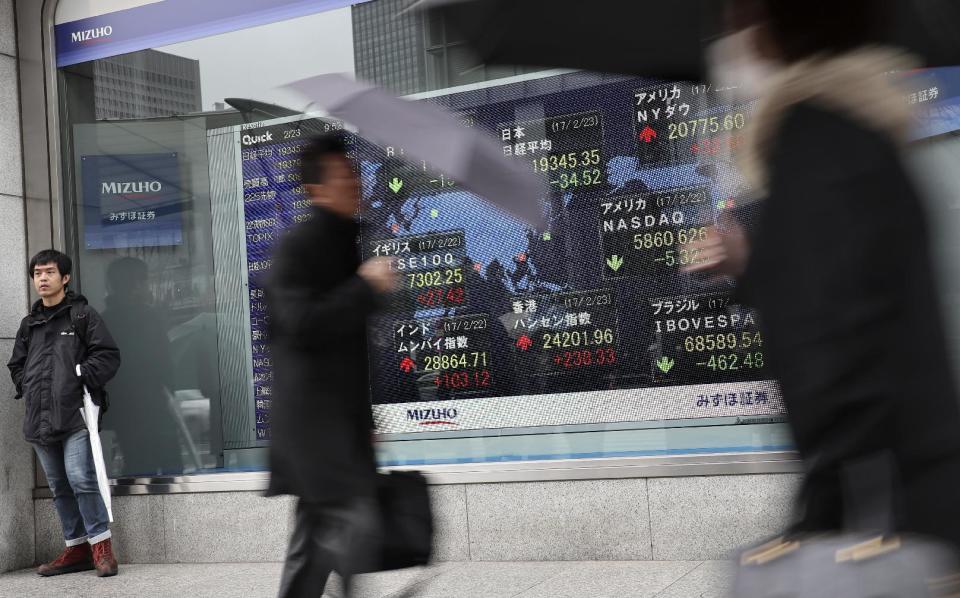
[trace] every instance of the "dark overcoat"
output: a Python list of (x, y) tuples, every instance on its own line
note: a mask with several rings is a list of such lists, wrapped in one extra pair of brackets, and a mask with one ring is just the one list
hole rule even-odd
[(377, 307), (377, 294), (359, 275), (358, 224), (315, 207), (311, 218), (289, 230), (275, 251), (267, 295), (274, 378), (271, 420), (272, 434), (270, 454), (271, 478), (268, 495), (290, 494), (315, 503), (337, 503), (359, 496), (373, 496), (376, 469), (372, 440), (373, 424), (370, 406), (366, 342), (367, 320)]
[(801, 498), (801, 530), (840, 530), (844, 525), (844, 512), (856, 498), (844, 491), (849, 464), (885, 452), (896, 465), (895, 520), (899, 529), (936, 535), (960, 545), (960, 518), (955, 510), (960, 501), (960, 409), (948, 355), (932, 264), (924, 205), (892, 137), (849, 114), (807, 100), (784, 110), (767, 156), (768, 187), (741, 292), (762, 314), (769, 358), (784, 395), (795, 441), (807, 470)]

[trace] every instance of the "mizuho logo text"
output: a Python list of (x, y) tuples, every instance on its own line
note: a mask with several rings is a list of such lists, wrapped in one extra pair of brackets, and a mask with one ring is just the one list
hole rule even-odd
[(71, 42), (78, 43), (91, 42), (96, 40), (100, 40), (111, 37), (113, 33), (113, 27), (109, 25), (105, 26), (78, 31), (71, 33)]
[(458, 411), (456, 408), (436, 408), (432, 409), (407, 409), (407, 419), (416, 422), (421, 426), (453, 425), (457, 425)]
[(273, 141), (272, 132), (268, 131), (267, 132), (259, 135), (244, 134), (241, 139), (243, 145), (249, 146), (251, 145)]
[(101, 190), (101, 194), (106, 195), (142, 195), (156, 193), (160, 193), (163, 189), (163, 184), (159, 181), (137, 181), (135, 182), (102, 182)]

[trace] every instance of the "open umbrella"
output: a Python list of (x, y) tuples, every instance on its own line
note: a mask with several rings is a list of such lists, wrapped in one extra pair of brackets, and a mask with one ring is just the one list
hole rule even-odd
[(719, 0), (593, 0), (589, 2), (573, 0), (422, 0), (410, 8), (426, 12), (426, 18), (434, 25), (441, 24), (447, 28), (447, 40), (464, 41), (474, 49), (480, 64), (514, 64), (569, 68), (650, 76), (673, 80), (703, 80), (706, 76), (705, 45), (717, 36), (723, 3)]
[[(109, 521), (113, 522), (110, 487), (99, 433), (99, 423), (100, 407), (94, 403), (87, 387), (83, 384), (83, 405), (80, 411), (82, 417), (87, 427), (99, 490), (104, 502), (108, 515)], [(81, 369), (79, 363), (76, 367), (77, 376), (81, 377)]]
[[(706, 52), (711, 43), (724, 35), (723, 12), (727, 3), (741, 0), (594, 0), (587, 2), (576, 0), (420, 0), (408, 8), (424, 11), (433, 28), (446, 27), (448, 39), (466, 42), (476, 53), (478, 64), (513, 64), (571, 68), (631, 74), (674, 80), (703, 81), (707, 76)], [(955, 0), (886, 0), (877, 4), (876, 10), (887, 11), (888, 28), (880, 35), (876, 42), (902, 47), (921, 57), (928, 67), (960, 65), (960, 3)]]
[(517, 162), (504, 158), (502, 147), (481, 130), (465, 126), (450, 113), (433, 104), (399, 99), (377, 87), (336, 74), (327, 74), (301, 80), (284, 86), (303, 95), (307, 109), (321, 108), (334, 117), (356, 126), (363, 136), (383, 145), (402, 147), (405, 153), (428, 163), (479, 196), (536, 227), (543, 225), (542, 198), (547, 194), (543, 181)]

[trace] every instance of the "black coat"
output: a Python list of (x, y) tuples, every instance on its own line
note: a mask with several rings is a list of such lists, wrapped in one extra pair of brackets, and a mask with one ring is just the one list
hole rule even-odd
[(271, 410), (272, 440), (270, 454), (271, 478), (268, 495), (291, 494), (313, 502), (335, 502), (373, 494), (376, 467), (372, 442), (373, 424), (370, 406), (366, 342), (367, 318), (378, 307), (375, 291), (356, 273), (359, 263), (357, 224), (314, 207), (311, 219), (291, 229), (281, 242), (275, 254), (267, 294), (274, 376), (274, 394)]
[(859, 458), (882, 452), (893, 455), (899, 477), (897, 525), (900, 529), (937, 535), (960, 545), (960, 520), (955, 511), (960, 497), (960, 409), (950, 367), (929, 250), (929, 235), (921, 198), (909, 178), (892, 139), (839, 114), (803, 102), (785, 112), (769, 162), (769, 196), (764, 206), (741, 291), (761, 312), (767, 342), (766, 349), (783, 392), (795, 440), (808, 472), (802, 493), (802, 530), (835, 530), (843, 527), (845, 466)]
[[(58, 309), (47, 317), (43, 313), (41, 300), (35, 303), (30, 314), (22, 320), (15, 342), (13, 354), (8, 364), (17, 393), (16, 399), (25, 398), (26, 412), (22, 432), (28, 442), (42, 444), (57, 442), (86, 427), (80, 413), (83, 400), (83, 384), (96, 398), (120, 367), (120, 353), (106, 325), (96, 310), (89, 306), (83, 296), (69, 293)], [(80, 364), (83, 378), (78, 378), (75, 371), (76, 364)], [(76, 305), (76, 324), (71, 317), (71, 308)]]

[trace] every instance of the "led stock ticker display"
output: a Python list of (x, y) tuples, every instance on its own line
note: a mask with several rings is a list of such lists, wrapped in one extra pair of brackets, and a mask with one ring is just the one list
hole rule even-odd
[(495, 380), (491, 373), (492, 363), (489, 335), (489, 318), (485, 315), (477, 315), (401, 322), (396, 325), (395, 340), (400, 369), (404, 374), (414, 376), (439, 390), (458, 392), (482, 392), (493, 387)]
[[(393, 433), (729, 418), (730, 422), (784, 414), (779, 392), (767, 369), (764, 339), (755, 313), (734, 302), (731, 282), (684, 271), (704, 259), (690, 244), (704, 239), (726, 210), (741, 210), (737, 199), (746, 191), (732, 167), (731, 150), (741, 143), (749, 108), (729, 105), (710, 87), (623, 79), (610, 83), (598, 78), (597, 85), (531, 96), (521, 83), (455, 93), (441, 99), (445, 105), (470, 107), (460, 113), (462, 126), (485, 130), (501, 144), (505, 160), (519, 161), (546, 182), (542, 203), (548, 224), (534, 231), (467, 191), (452, 177), (394, 147), (378, 147), (359, 138), (352, 149), (363, 183), (361, 258), (390, 257), (400, 286), (371, 322), (369, 337), (371, 396), (378, 430)], [(302, 220), (306, 201), (295, 177), (298, 167), (296, 122), (247, 132), (261, 140), (242, 149), (251, 297), (260, 292), (254, 273), (267, 258), (265, 237)], [(269, 412), (269, 368), (260, 349), (254, 351), (254, 374), (264, 414)], [(250, 303), (254, 344), (265, 336), (258, 301)], [(340, 125), (312, 119), (312, 130), (333, 129)]]
[(399, 275), (402, 292), (414, 308), (459, 307), (467, 305), (465, 262), (465, 239), (462, 230), (404, 238), (399, 238), (375, 242), (371, 250), (374, 256), (392, 258), (394, 266)]
[(545, 176), (552, 190), (562, 192), (595, 192), (604, 188), (606, 182), (603, 137), (603, 118), (600, 110), (566, 115), (537, 120), (499, 125), (500, 138), (504, 143), (504, 154), (530, 163), (534, 172)]
[(650, 313), (661, 354), (655, 362), (656, 370), (663, 379), (677, 378), (694, 379), (707, 375), (720, 379), (736, 379), (749, 378), (764, 368), (764, 340), (754, 313), (733, 303), (729, 295), (715, 294), (650, 300)]
[(634, 92), (634, 126), (638, 157), (643, 164), (693, 162), (705, 158), (721, 156), (737, 148), (744, 140), (743, 136), (748, 120), (748, 111), (742, 107), (718, 106), (715, 100), (716, 94), (709, 85), (661, 84), (640, 89)]
[[(775, 384), (768, 382), (763, 338), (755, 313), (733, 302), (730, 282), (684, 272), (705, 258), (691, 244), (703, 240), (745, 190), (732, 169), (731, 151), (741, 144), (750, 113), (746, 107), (726, 105), (710, 86), (626, 80), (564, 92), (525, 97), (519, 87), (503, 86), (502, 98), (520, 95), (522, 99), (489, 103), (481, 90), (448, 95), (443, 104), (470, 107), (463, 125), (488, 130), (501, 145), (504, 158), (522, 163), (545, 181), (543, 204), (549, 223), (540, 231), (523, 226), (464, 190), (447, 175), (422, 162), (404, 160), (400, 149), (373, 150), (365, 172), (376, 172), (365, 213), (365, 257), (388, 256), (394, 258), (401, 286), (390, 306), (376, 319), (371, 337), (372, 398), (380, 431), (402, 432), (576, 424), (588, 421), (653, 421), (780, 414), (783, 410)], [(584, 401), (605, 403), (604, 413), (585, 415)]]
[(564, 373), (585, 368), (609, 368), (617, 363), (617, 317), (615, 291), (609, 290), (588, 292), (560, 293), (538, 296), (515, 302), (513, 331), (516, 338), (515, 347), (520, 361), (526, 371), (534, 375), (543, 375)]
[(695, 265), (704, 261), (699, 251), (690, 246), (694, 242), (706, 240), (710, 221), (700, 214), (690, 217), (690, 211), (684, 208), (708, 203), (709, 189), (700, 187), (605, 199), (601, 201), (600, 224), (601, 243), (606, 260), (604, 273), (608, 278), (665, 275), (678, 272), (676, 268)]
[(269, 440), (271, 403), (273, 398), (273, 367), (269, 339), (265, 286), (265, 278), (272, 269), (272, 253), (284, 230), (309, 218), (311, 204), (305, 195), (300, 174), (300, 155), (310, 136), (342, 129), (342, 123), (317, 119), (249, 127), (234, 134), (240, 164), (239, 173), (242, 179), (238, 185), (243, 207), (250, 329), (255, 427), (256, 440)]

